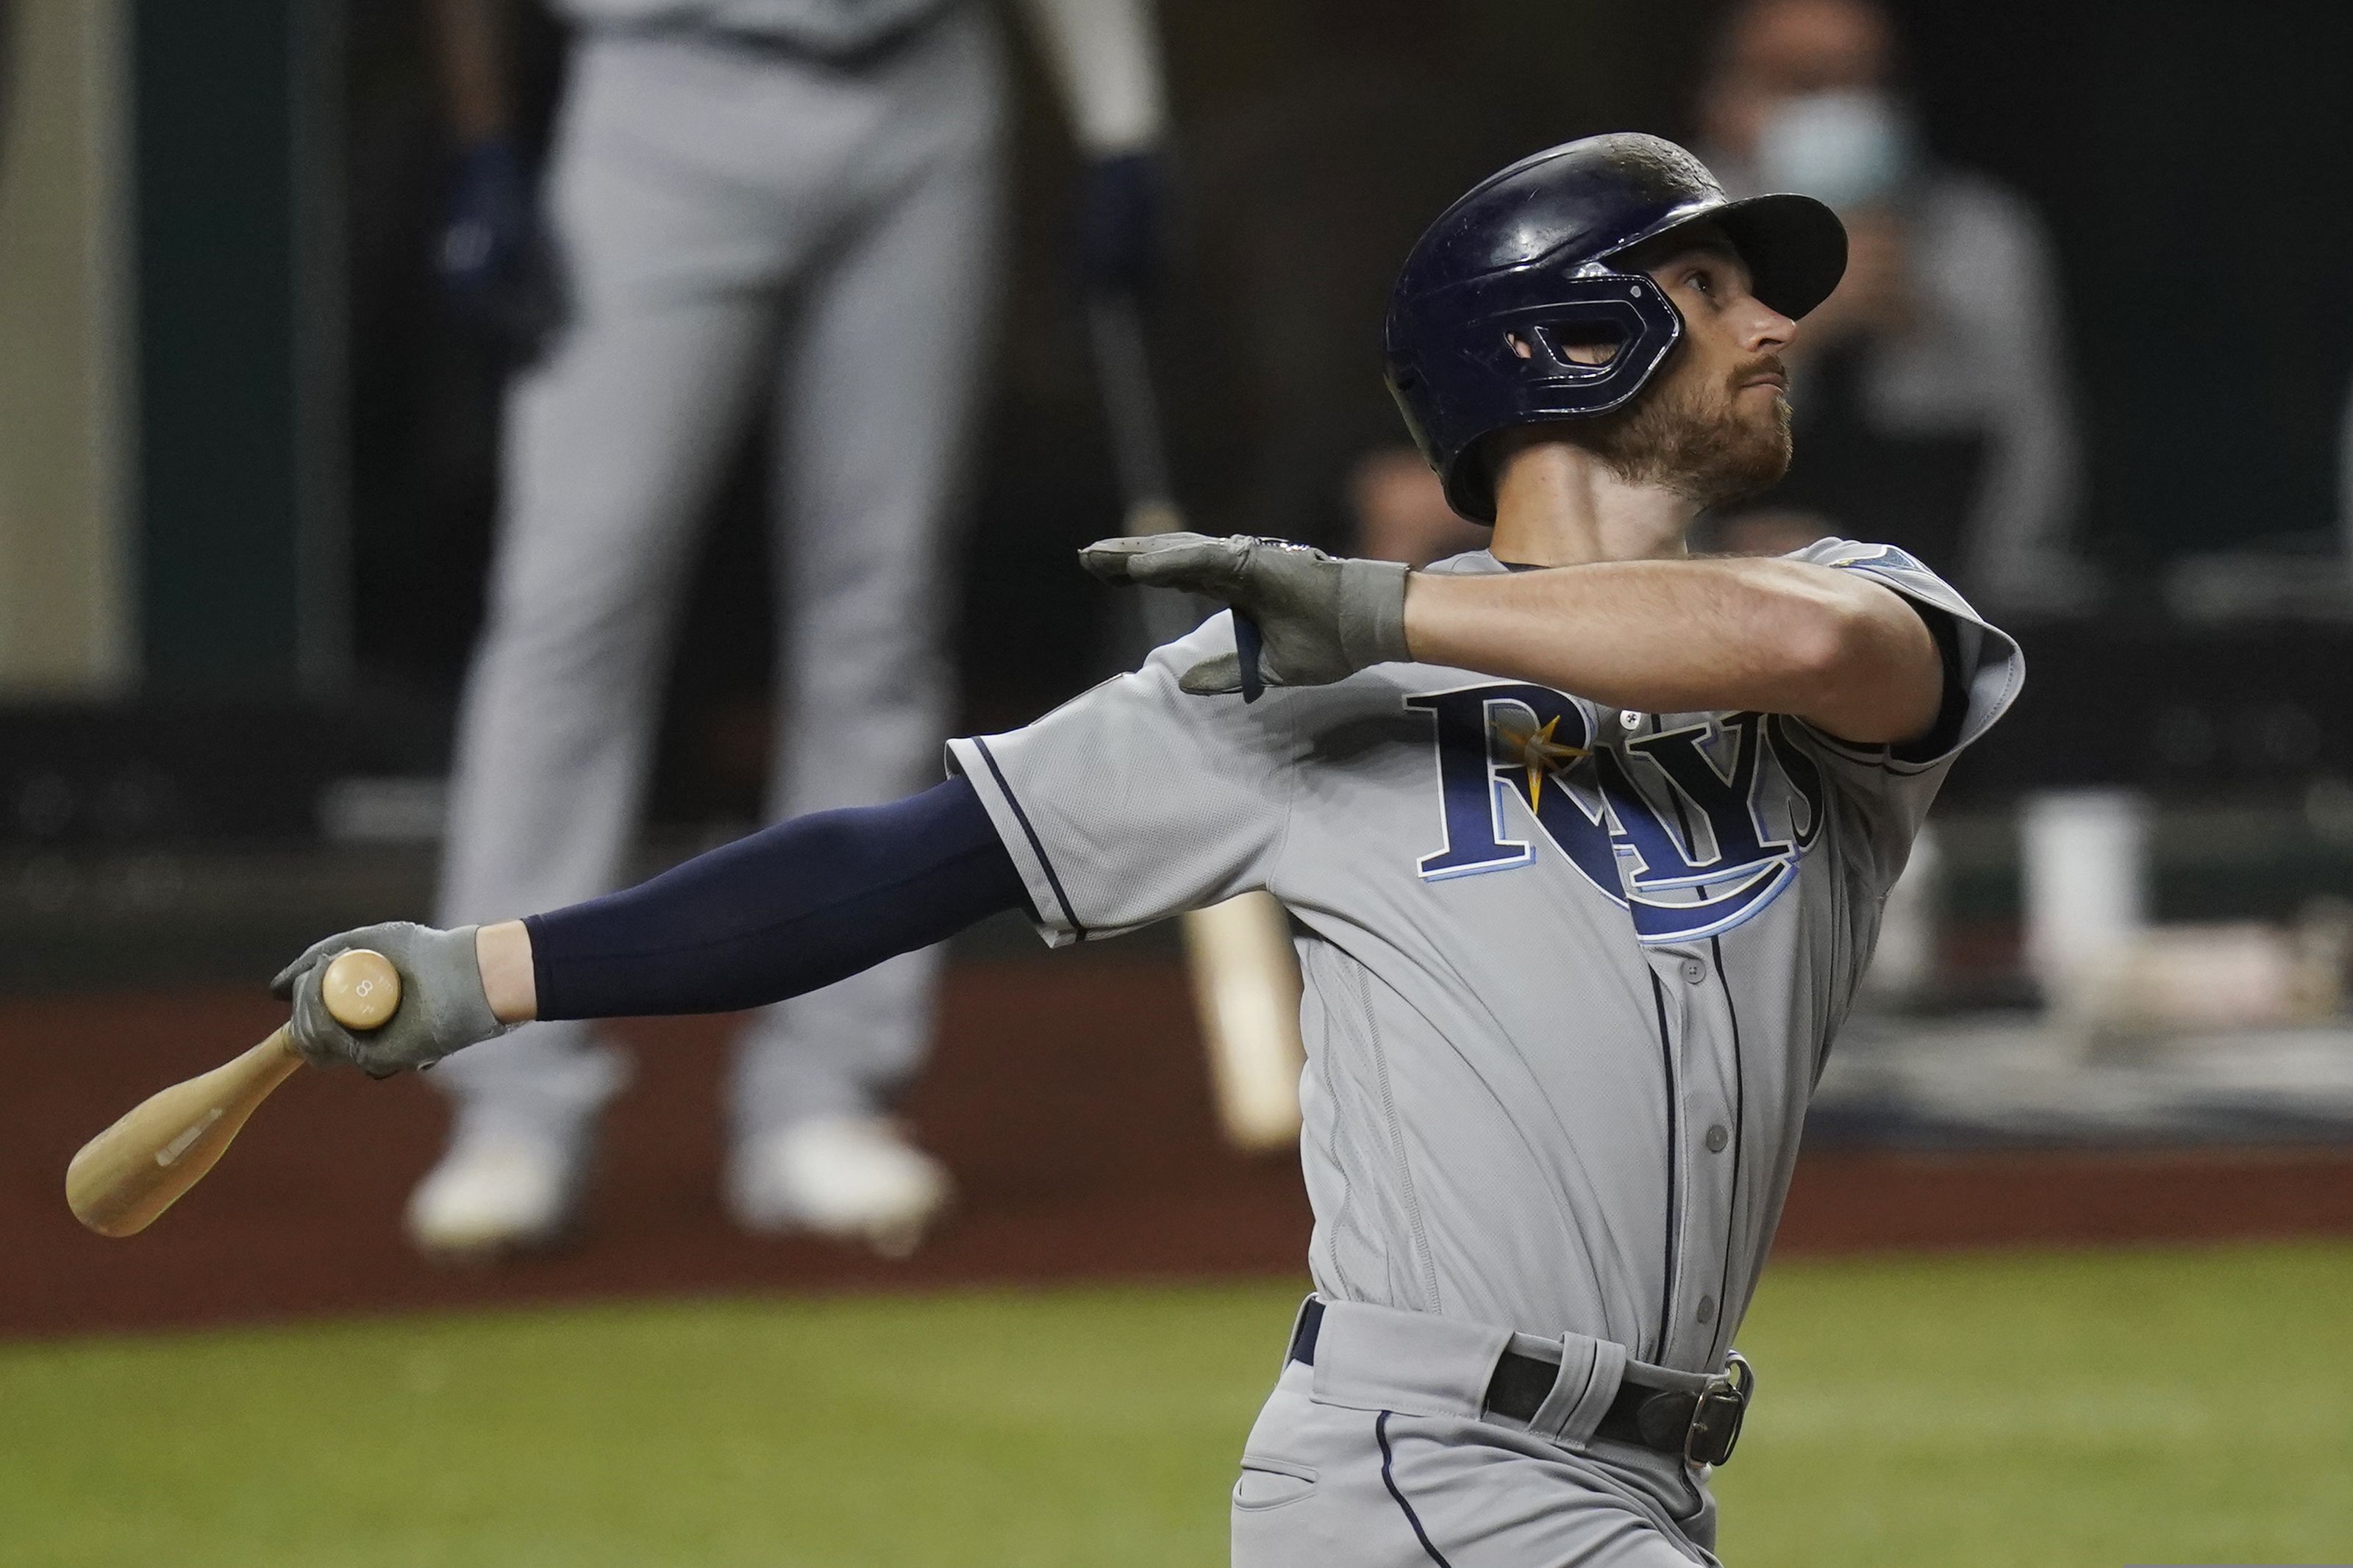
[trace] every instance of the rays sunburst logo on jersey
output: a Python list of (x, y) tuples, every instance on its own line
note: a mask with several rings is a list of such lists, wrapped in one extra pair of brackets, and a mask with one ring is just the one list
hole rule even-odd
[(1408, 709), (1431, 715), (1443, 847), (1418, 858), (1418, 874), (1430, 882), (1535, 865), (1539, 832), (1599, 891), (1630, 911), (1639, 938), (1647, 943), (1687, 941), (1724, 931), (1761, 911), (1788, 886), (1821, 826), (1823, 790), (1820, 770), (1778, 720), (1753, 713), (1722, 716), (1634, 734), (1614, 744), (1597, 745), (1585, 707), (1565, 694), (1525, 683), (1494, 683), (1405, 699)]

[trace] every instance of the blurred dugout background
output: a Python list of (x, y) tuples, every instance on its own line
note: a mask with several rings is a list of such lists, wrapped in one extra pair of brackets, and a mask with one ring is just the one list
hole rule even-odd
[[(1807, 163), (1866, 226), (1877, 207), (1910, 216), (1908, 268), (1925, 276), (1933, 180), (1959, 170), (2047, 240), (2051, 312), (2037, 321), (2075, 438), (2032, 551), (1973, 562), (1961, 504), (2002, 458), (1981, 416), (1874, 436), (1868, 417), (1802, 433), (1798, 473), (1797, 523), (1883, 537), (1874, 511), (1925, 525), (2025, 637), (2036, 675), (2021, 709), (1954, 777), (1923, 872), (1905, 889), (1873, 995), (1825, 1081), (1817, 1146), (2337, 1145), (2353, 1139), (2353, 1038), (2342, 1018), (2353, 866), (2353, 509), (2347, 505), (2353, 106), (2339, 89), (2353, 33), (2342, 13), (2085, 3), (1897, 7), (1898, 46), (1871, 86), (1895, 110), (1909, 176), (1887, 174), (1889, 121), (1827, 121)], [(31, 996), (178, 984), (249, 985), (321, 929), (427, 908), (457, 687), (480, 616), (505, 368), (496, 346), (451, 318), (430, 268), (449, 155), (421, 6), (402, 0), (171, 5), (18, 0), (7, 16), (0, 205), (0, 984)], [(1831, 37), (1725, 34), (1719, 6), (1191, 0), (1163, 16), (1175, 118), (1170, 262), (1150, 315), (1180, 495), (1199, 527), (1288, 534), (1342, 549), (1415, 499), (1377, 367), (1377, 324), (1392, 264), (1423, 221), (1481, 172), (1555, 140), (1629, 125), (1721, 143), (1735, 88), (1775, 111), (1873, 75)], [(1019, 97), (1016, 268), (986, 412), (956, 631), (965, 731), (1018, 724), (1112, 668), (1110, 608), (1070, 552), (1116, 525), (1119, 500), (1068, 257), (1074, 165), (1047, 91)], [(758, 806), (771, 651), (759, 464), (748, 450), (713, 517), (670, 681), (646, 864), (741, 830)], [(516, 6), (513, 73), (529, 129), (560, 91), (561, 36), (535, 7)], [(1025, 954), (1018, 931), (969, 940), (969, 956)], [(1838, 380), (1801, 366), (1801, 419)]]
[[(1378, 375), (1377, 321), (1394, 264), (1419, 227), (1469, 182), (1522, 153), (1605, 129), (1641, 128), (1824, 181), (1877, 249), (1874, 292), (1799, 367), (1800, 465), (1785, 494), (1716, 523), (1725, 547), (1767, 545), (1778, 529), (1903, 539), (1967, 577), (2023, 639), (2034, 673), (2024, 702), (1962, 765), (1822, 1089), (1785, 1249), (2353, 1231), (2353, 15), (2340, 6), (1917, 0), (1893, 7), (1898, 45), (1883, 60), (1802, 27), (1743, 37), (1701, 0), (1184, 0), (1163, 8), (1173, 125), (1169, 261), (1148, 324), (1177, 489), (1197, 526), (1408, 552), (1440, 540)], [(184, 1212), (131, 1247), (94, 1241), (67, 1220), (54, 1188), (67, 1153), (139, 1091), (212, 1064), (274, 1022), (259, 983), (319, 931), (430, 910), (452, 721), (480, 616), (499, 447), (500, 353), (444, 307), (431, 262), (450, 155), (417, 0), (0, 0), (0, 1057), (17, 1079), (0, 1121), (0, 1335), (55, 1334), (315, 1310), (818, 1284), (1292, 1273), (1306, 1231), (1296, 1173), (1218, 1147), (1173, 940), (1048, 958), (1010, 922), (971, 933), (949, 975), (939, 1054), (907, 1110), (968, 1203), (955, 1225), (909, 1266), (814, 1244), (750, 1242), (723, 1224), (712, 1194), (721, 1027), (701, 1021), (645, 1028), (586, 1247), (495, 1276), (437, 1274), (397, 1238), (399, 1205), (431, 1157), (440, 1116), (415, 1087), (321, 1080), (290, 1089)], [(2229, 1359), (2268, 1331), (2306, 1351), (2342, 1308), (2340, 1251), (2200, 1273), (2172, 1261), (1837, 1275), (1776, 1269), (1748, 1347), (1776, 1346), (1813, 1391), (1775, 1415), (1767, 1395), (1743, 1561), (2104, 1561), (2121, 1520), (2150, 1552), (2315, 1552), (2346, 1522), (2340, 1477), (2279, 1467), (2261, 1442), (2282, 1429), (2346, 1442), (2343, 1405)], [(340, 1536), (269, 1535), (194, 1469), (149, 1519), (111, 1513), (121, 1489), (73, 1489), (202, 1415), (257, 1368), (301, 1386), (253, 1394), (221, 1452), (282, 1455), (281, 1431), (345, 1422), (506, 1457), (492, 1426), (449, 1435), (399, 1402), (485, 1385), (578, 1333), (546, 1370), (548, 1406), (514, 1418), (565, 1428), (501, 1502), (554, 1531), (610, 1467), (601, 1497), (651, 1497), (629, 1444), (591, 1440), (662, 1389), (731, 1387), (731, 1359), (757, 1325), (727, 1321), (691, 1373), (661, 1359), (687, 1326), (516, 1321), (502, 1349), (462, 1326), (233, 1346), (213, 1371), (172, 1373), (181, 1415), (113, 1423), (121, 1372), (0, 1358), (15, 1405), (61, 1435), (0, 1512), (26, 1531), (11, 1561), (130, 1560), (90, 1541), (166, 1542), (187, 1562), (478, 1560), (410, 1543), (336, 1476), (375, 1473), (321, 1448), (313, 1481)], [(1002, 315), (955, 607), (964, 731), (1017, 725), (1114, 667), (1111, 601), (1073, 567), (1078, 543), (1114, 531), (1120, 499), (1071, 283), (1075, 159), (1036, 80), (1018, 95), (1013, 293)], [(951, 1302), (800, 1320), (762, 1354), (961, 1344), (1185, 1411), (1167, 1561), (1204, 1560), (1218, 1533), (1217, 1495), (1290, 1287), (1193, 1302), (1160, 1295), (1052, 1310)], [(646, 869), (741, 830), (754, 818), (771, 722), (763, 468), (747, 450), (712, 520), (670, 680)], [(962, 1399), (915, 1463), (978, 1532), (889, 1561), (1156, 1561), (1130, 1499), (1050, 1550), (1011, 1499), (1058, 1489), (1106, 1438), (1080, 1430), (1063, 1451), (957, 1425), (1002, 1372), (918, 1364)], [(784, 1518), (838, 1508), (841, 1562), (899, 1500), (859, 1501), (831, 1450), (776, 1460), (810, 1479)], [(659, 1408), (652, 1450), (686, 1465), (710, 1433), (747, 1434), (790, 1402)], [(540, 127), (561, 88), (562, 41), (552, 22), (517, 6), (515, 87)], [(677, 1560), (682, 1535), (582, 1514), (578, 1539), (549, 1561)], [(1877, 1507), (1814, 1510), (1824, 1467), (1879, 1464)], [(922, 1409), (850, 1382), (809, 1432)], [(610, 1360), (607, 1405), (565, 1404), (579, 1357)], [(1974, 504), (2025, 463), (2015, 519)], [(1964, 298), (1998, 251), (2027, 282)], [(1071, 1345), (1131, 1342), (1134, 1360), (1071, 1363)], [(1905, 1425), (1965, 1387), (1957, 1426)], [(2041, 1543), (2002, 1559), (1984, 1544), (2014, 1525)], [(2150, 1305), (2121, 1338), (2099, 1327), (2124, 1300)], [(1942, 330), (1927, 374), (1900, 351)]]
[[(260, 975), (317, 930), (427, 901), (454, 701), (480, 613), (494, 492), (501, 357), (446, 310), (430, 270), (448, 156), (421, 6), (401, 0), (186, 6), (21, 2), (13, 7), (0, 180), (0, 983), (24, 990)], [(1915, 172), (1964, 170), (2047, 236), (2054, 312), (2040, 325), (2073, 426), (2031, 552), (1960, 541), (1949, 553), (2027, 640), (2036, 674), (2023, 707), (1952, 782), (1932, 858), (1892, 937), (1881, 999), (1911, 1011), (2015, 1010), (1968, 1033), (1985, 1070), (1941, 1097), (1986, 1125), (1949, 1130), (1898, 1047), (1862, 1030), (1831, 1090), (1824, 1128), (1913, 1135), (2099, 1132), (2109, 1113), (2168, 1136), (2353, 1131), (2353, 1066), (2310, 1029), (2334, 1010), (2353, 874), (2353, 607), (2347, 439), (2353, 324), (2344, 300), (2353, 108), (2338, 89), (2353, 25), (2337, 12), (2084, 3), (1902, 7), (1885, 89), (1905, 112)], [(1377, 321), (1392, 264), (1421, 222), (1480, 172), (1554, 140), (1627, 125), (1716, 141), (1708, 97), (1738, 65), (1716, 6), (1193, 0), (1163, 18), (1176, 118), (1171, 262), (1151, 317), (1181, 497), (1198, 524), (1350, 545), (1399, 435), (1377, 374)], [(1114, 526), (1119, 500), (1067, 258), (1073, 163), (1048, 91), (1019, 96), (1017, 264), (987, 403), (956, 634), (967, 731), (1019, 723), (1111, 667), (1106, 604), (1069, 551)], [(766, 752), (770, 648), (760, 466), (748, 451), (712, 521), (670, 686), (648, 863), (671, 858), (752, 820)], [(1965, 498), (2003, 458), (1966, 409), (1943, 431), (1805, 430), (1793, 481), (1863, 478), (1803, 491), (1799, 522), (1883, 538), (1888, 510), (1952, 542)], [(513, 48), (519, 102), (542, 125), (560, 87), (561, 38), (528, 5)], [(1831, 60), (1765, 61), (1785, 94), (1841, 85)], [(2183, 1056), (2181, 1036), (2245, 1022), (2271, 1032)], [(2045, 999), (2094, 1026), (2058, 1036), (2027, 1027)], [(2067, 1062), (2069, 1093), (2029, 1075)]]

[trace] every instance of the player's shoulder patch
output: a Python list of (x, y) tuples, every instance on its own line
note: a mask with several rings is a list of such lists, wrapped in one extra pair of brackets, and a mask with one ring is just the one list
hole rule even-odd
[(1826, 537), (1790, 553), (1789, 558), (1831, 567), (1871, 567), (1932, 577), (1936, 575), (1916, 557), (1897, 546)]

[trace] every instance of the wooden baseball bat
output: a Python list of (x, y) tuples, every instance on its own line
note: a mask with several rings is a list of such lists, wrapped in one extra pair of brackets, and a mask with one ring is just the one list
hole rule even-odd
[(1248, 1152), (1263, 1152), (1296, 1147), (1302, 1124), (1298, 1083), (1305, 1058), (1299, 1026), (1302, 983), (1292, 943), (1289, 917), (1275, 897), (1261, 890), (1187, 912), (1182, 921), (1195, 1005), (1209, 1064), (1213, 1096), (1222, 1132), (1231, 1146)]
[[(1174, 497), (1157, 399), (1155, 393), (1137, 301), (1130, 295), (1113, 293), (1099, 295), (1089, 302), (1089, 327), (1116, 474), (1124, 503), (1123, 534), (1132, 538), (1183, 531), (1187, 522)], [(1119, 602), (1134, 607), (1146, 651), (1191, 632), (1201, 622), (1207, 603), (1173, 589), (1145, 588), (1124, 595)]]
[[(1286, 915), (1271, 894), (1253, 892), (1184, 915), (1183, 925), (1192, 990), (1221, 1130), (1230, 1145), (1251, 1153), (1296, 1147), (1301, 1123), (1297, 1085), (1304, 1058), (1298, 1021), (1302, 985)], [(1091, 302), (1090, 325), (1116, 467), (1127, 505), (1124, 531), (1130, 537), (1184, 530), (1187, 521), (1175, 500), (1139, 315), (1133, 298), (1109, 294)], [(1146, 589), (1139, 595), (1143, 629), (1154, 647), (1184, 635), (1199, 624), (1201, 605), (1171, 590)]]
[[(301, 1063), (288, 1025), (280, 1026), (260, 1043), (217, 1068), (158, 1091), (84, 1145), (69, 1163), (66, 1184), (69, 1206), (82, 1224), (103, 1237), (122, 1237), (141, 1232), (210, 1171), (255, 1109)], [(322, 982), (327, 1010), (344, 1027), (363, 1031), (376, 1028), (391, 1017), (400, 1000), (400, 979), (388, 959), (371, 950), (356, 949), (341, 953), (329, 963)]]

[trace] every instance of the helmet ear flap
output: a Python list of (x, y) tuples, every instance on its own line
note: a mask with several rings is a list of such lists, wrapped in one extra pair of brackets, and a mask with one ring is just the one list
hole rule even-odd
[(1499, 298), (1461, 333), (1461, 351), (1409, 367), (1393, 363), (1392, 386), (1408, 422), (1444, 483), (1451, 505), (1466, 518), (1492, 521), (1494, 503), (1485, 458), (1486, 437), (1509, 427), (1596, 416), (1622, 406), (1641, 392), (1683, 334), (1683, 318), (1654, 280), (1640, 273), (1593, 271), (1578, 277), (1521, 280), (1517, 298)]
[(1480, 325), (1492, 342), (1468, 356), (1494, 376), (1526, 416), (1512, 423), (1585, 416), (1607, 412), (1634, 395), (1682, 333), (1682, 317), (1653, 280), (1638, 273), (1604, 273), (1559, 281), (1525, 302), (1500, 302)]
[(1606, 367), (1626, 345), (1631, 335), (1625, 324), (1614, 320), (1571, 318), (1539, 323), (1524, 334), (1515, 331), (1506, 332), (1506, 344), (1517, 357), (1529, 361), (1542, 359), (1560, 374), (1574, 374), (1580, 371)]

